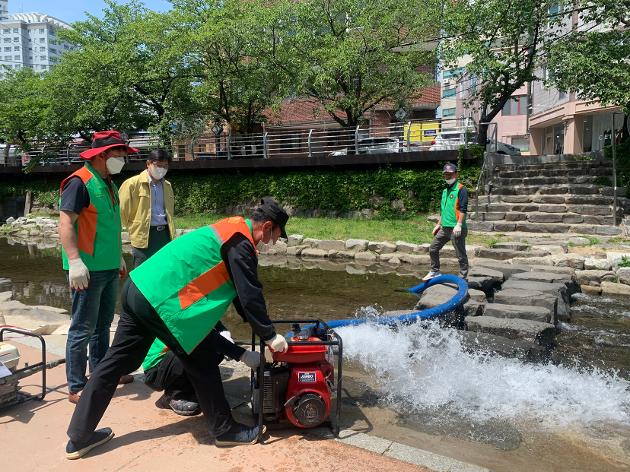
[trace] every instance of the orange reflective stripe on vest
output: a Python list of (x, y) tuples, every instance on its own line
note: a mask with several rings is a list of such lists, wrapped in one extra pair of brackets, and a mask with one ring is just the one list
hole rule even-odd
[[(97, 219), (97, 212), (92, 202), (90, 202), (89, 206), (78, 214), (77, 223), (77, 241), (78, 249), (92, 256), (94, 255), (94, 244), (96, 235)], [(67, 182), (74, 177), (79, 177), (84, 184), (94, 177), (87, 167), (82, 167), (61, 182), (60, 189), (61, 194)]]
[[(181, 310), (185, 309), (218, 288), (231, 279), (230, 278), (225, 262), (221, 261), (213, 267), (191, 281), (178, 292)], [(241, 217), (231, 217), (222, 220), (212, 225), (211, 226), (217, 235), (222, 245), (237, 233), (245, 235), (255, 248), (253, 239), (245, 220)]]

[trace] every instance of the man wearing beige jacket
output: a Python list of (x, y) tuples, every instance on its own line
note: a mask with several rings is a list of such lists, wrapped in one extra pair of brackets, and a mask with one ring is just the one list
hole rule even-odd
[(171, 184), (165, 178), (171, 158), (169, 153), (162, 149), (155, 149), (149, 155), (146, 165), (146, 169), (139, 174), (124, 181), (119, 190), (120, 200), (120, 210), (122, 223), (127, 229), (130, 236), (135, 268), (142, 263), (174, 238), (175, 228), (173, 219), (174, 209), (174, 196)]

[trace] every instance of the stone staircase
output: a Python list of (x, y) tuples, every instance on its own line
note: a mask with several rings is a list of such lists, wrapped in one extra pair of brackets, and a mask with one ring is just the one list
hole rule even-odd
[(549, 233), (565, 233), (612, 236), (623, 234), (623, 228), (617, 225), (622, 222), (625, 208), (630, 210), (625, 188), (618, 188), (617, 213), (613, 219), (613, 188), (610, 183), (612, 179), (612, 162), (604, 159), (576, 160), (568, 156), (526, 156), (520, 157), (494, 156), (495, 160), (489, 165), (488, 180), (481, 195), (469, 202), (469, 218), (471, 228), (479, 231)]

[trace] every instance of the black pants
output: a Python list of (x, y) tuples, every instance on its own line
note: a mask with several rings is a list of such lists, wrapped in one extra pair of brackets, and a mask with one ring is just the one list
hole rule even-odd
[(227, 431), (233, 423), (230, 408), (224, 393), (217, 358), (218, 354), (209, 338), (204, 339), (191, 354), (186, 354), (179, 344), (170, 333), (153, 308), (129, 278), (122, 289), (122, 301), (123, 311), (112, 343), (105, 356), (98, 365), (85, 386), (68, 427), (68, 435), (75, 444), (83, 444), (88, 440), (100, 421), (112, 398), (121, 375), (128, 374), (139, 368), (156, 336), (168, 346), (173, 353), (180, 360), (187, 377), (196, 392), (199, 403), (208, 425), (209, 434), (215, 437)]
[[(134, 261), (134, 267), (137, 267), (171, 241), (169, 228), (168, 224), (160, 227), (151, 226), (149, 231), (148, 246), (147, 248), (140, 248), (132, 247), (132, 253)], [(163, 228), (162, 230), (158, 231), (158, 228)]]
[(164, 356), (158, 364), (145, 372), (145, 384), (156, 391), (164, 391), (164, 396), (171, 400), (184, 400), (197, 403), (198, 401), (194, 388), (188, 378), (182, 363), (176, 355), (169, 351)]

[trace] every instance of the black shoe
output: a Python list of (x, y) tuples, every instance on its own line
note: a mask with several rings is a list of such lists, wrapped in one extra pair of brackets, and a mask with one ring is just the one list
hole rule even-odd
[[(257, 425), (253, 427), (238, 423), (234, 423), (230, 429), (225, 433), (215, 438), (215, 445), (220, 447), (223, 446), (232, 446), (250, 444), (256, 444), (259, 437), (260, 427)], [(266, 433), (266, 428), (263, 424), (261, 434)]]
[(165, 409), (170, 409), (179, 415), (184, 416), (195, 416), (200, 414), (201, 410), (197, 402), (182, 400), (169, 399), (164, 393), (155, 403), (158, 408)]
[(109, 428), (102, 428), (93, 432), (91, 437), (87, 443), (79, 445), (75, 444), (71, 441), (68, 441), (66, 448), (66, 458), (70, 460), (79, 459), (95, 448), (107, 442), (114, 437), (113, 431)]

